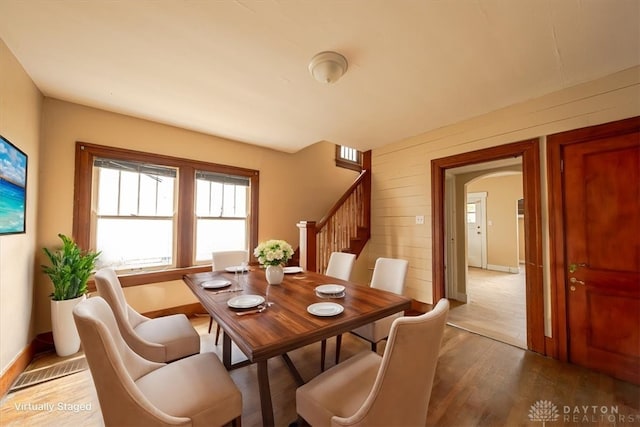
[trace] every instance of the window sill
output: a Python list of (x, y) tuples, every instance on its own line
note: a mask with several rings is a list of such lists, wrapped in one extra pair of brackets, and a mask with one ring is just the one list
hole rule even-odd
[[(120, 275), (118, 277), (122, 287), (126, 287), (142, 285), (152, 283), (174, 280), (181, 280), (185, 274), (189, 274), (210, 271), (212, 267), (209, 265), (205, 265), (201, 266), (196, 266), (181, 268), (177, 268), (159, 271), (136, 273), (131, 273)], [(88, 283), (88, 289), (91, 293), (96, 291), (95, 283), (92, 278)]]
[(337, 167), (340, 167), (360, 172), (362, 171), (362, 167), (361, 164), (341, 159), (336, 159), (335, 163)]

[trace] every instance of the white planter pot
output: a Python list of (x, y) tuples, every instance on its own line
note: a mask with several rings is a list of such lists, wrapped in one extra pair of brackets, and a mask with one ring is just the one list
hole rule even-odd
[(80, 302), (86, 299), (85, 295), (74, 299), (58, 301), (51, 300), (51, 312), (52, 328), (54, 343), (57, 355), (61, 357), (71, 355), (78, 352), (80, 348), (80, 340), (74, 320), (72, 312), (74, 307)]
[(282, 266), (275, 266), (269, 265), (271, 266), (267, 266), (265, 274), (266, 274), (266, 278), (267, 282), (271, 285), (278, 285), (282, 283), (284, 276), (284, 271)]

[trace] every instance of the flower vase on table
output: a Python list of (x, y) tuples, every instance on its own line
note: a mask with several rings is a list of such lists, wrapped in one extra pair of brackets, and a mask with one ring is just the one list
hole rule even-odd
[(265, 273), (267, 282), (271, 285), (278, 285), (282, 283), (284, 276), (284, 271), (282, 265), (270, 265), (266, 267), (266, 271)]
[(254, 253), (260, 264), (266, 266), (265, 274), (267, 282), (271, 285), (281, 284), (284, 277), (283, 265), (285, 265), (293, 255), (293, 249), (285, 240), (269, 240), (261, 243), (255, 248)]

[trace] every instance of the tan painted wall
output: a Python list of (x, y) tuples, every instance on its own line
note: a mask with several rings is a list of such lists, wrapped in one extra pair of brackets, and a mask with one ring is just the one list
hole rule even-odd
[[(356, 178), (356, 172), (334, 167), (334, 145), (326, 142), (317, 143), (295, 154), (288, 154), (248, 144), (236, 142), (139, 119), (48, 98), (44, 101), (42, 161), (40, 172), (43, 177), (40, 194), (38, 247), (57, 245), (57, 233), (72, 233), (72, 220), (75, 141), (79, 141), (218, 163), (260, 170), (259, 239), (280, 238), (288, 240), (294, 247), (298, 245), (298, 230), (295, 224), (300, 220), (319, 220)], [(155, 310), (174, 305), (175, 301), (195, 301), (187, 289), (168, 284), (166, 287), (151, 285), (127, 292), (133, 306)], [(50, 285), (46, 277), (39, 273), (36, 276), (35, 306), (37, 314), (37, 332), (48, 331), (50, 327), (48, 300)], [(161, 299), (156, 298), (159, 293), (165, 296)]]
[(522, 173), (512, 175), (481, 178), (472, 182), (467, 185), (467, 192), (487, 192), (486, 207), (487, 231), (487, 259), (488, 269), (497, 269), (503, 272), (502, 268), (517, 270), (519, 266), (518, 255), (517, 201), (522, 197), (523, 192)]
[[(565, 131), (640, 115), (640, 67), (635, 67), (609, 76), (536, 99), (374, 149), (372, 161), (373, 165), (372, 236), (369, 249), (370, 265), (379, 256), (401, 257), (409, 260), (406, 295), (428, 303), (432, 303), (432, 282), (431, 175), (430, 162), (434, 159)], [(548, 284), (548, 261), (544, 263), (545, 274), (547, 326), (549, 309)], [(545, 246), (548, 227), (548, 216), (543, 212), (543, 223)], [(415, 215), (425, 215), (425, 225), (415, 225)], [(543, 208), (546, 209), (546, 182), (542, 182)], [(543, 143), (542, 161), (545, 156)], [(549, 256), (545, 250), (545, 260)]]
[(34, 255), (37, 251), (37, 233), (36, 220), (38, 205), (38, 180), (41, 109), (43, 97), (30, 78), (1, 39), (0, 42), (0, 133), (27, 154), (28, 160), (26, 222), (26, 234), (20, 234), (0, 236), (0, 374), (4, 373), (9, 366), (34, 337), (35, 316), (32, 305), (33, 295)]

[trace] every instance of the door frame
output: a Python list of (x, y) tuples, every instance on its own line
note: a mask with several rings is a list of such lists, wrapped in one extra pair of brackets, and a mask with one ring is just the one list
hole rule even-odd
[[(447, 240), (445, 260), (450, 260), (449, 264), (450, 268), (445, 271), (447, 288), (444, 295), (457, 300), (467, 302), (466, 291), (463, 296), (458, 294), (457, 286), (458, 278), (458, 271), (455, 267), (456, 259), (456, 253), (457, 231), (453, 220), (445, 223), (446, 228), (445, 232), (445, 236), (449, 236), (449, 240)], [(445, 194), (455, 194), (455, 183), (453, 177), (445, 178), (444, 186), (446, 187)], [(449, 197), (445, 199), (445, 212), (452, 215), (455, 210), (455, 197)]]
[(490, 161), (522, 156), (523, 190), (525, 214), (525, 265), (527, 314), (527, 348), (536, 352), (546, 354), (546, 341), (544, 331), (544, 306), (541, 216), (541, 191), (540, 146), (539, 139), (532, 139), (432, 160), (431, 165), (432, 229), (432, 290), (434, 303), (445, 296), (445, 273), (446, 269), (445, 246), (445, 227), (447, 223), (445, 215), (445, 173), (447, 169)]
[(551, 316), (552, 338), (554, 350), (551, 356), (563, 361), (569, 361), (569, 341), (567, 310), (568, 308), (565, 253), (565, 234), (563, 184), (563, 148), (569, 145), (597, 139), (622, 135), (628, 133), (640, 131), (640, 116), (608, 123), (555, 134), (547, 136), (547, 161), (549, 206), (550, 285), (551, 295)]

